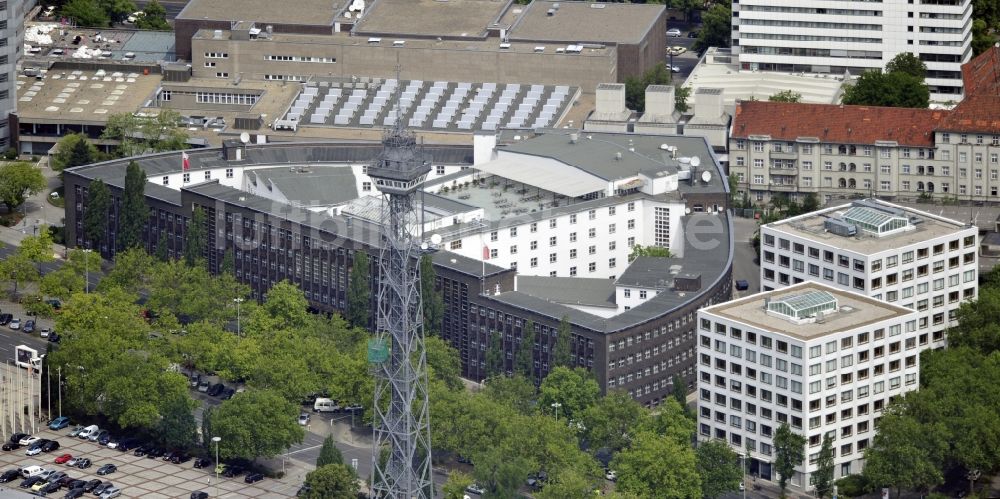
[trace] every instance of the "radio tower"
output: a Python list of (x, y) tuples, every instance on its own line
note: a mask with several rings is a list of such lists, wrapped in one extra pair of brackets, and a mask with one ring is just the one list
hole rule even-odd
[(415, 195), (431, 168), (430, 158), (417, 144), (414, 136), (403, 128), (398, 110), (395, 122), (383, 135), (381, 153), (366, 171), (383, 195), (381, 219), (381, 245), (375, 338), (369, 342), (369, 361), (375, 370), (373, 464), (373, 497), (397, 499), (431, 499), (434, 495), (431, 473), (431, 455), (426, 358), (424, 341), (418, 258), (422, 255), (418, 243), (407, 227), (408, 216), (414, 213)]

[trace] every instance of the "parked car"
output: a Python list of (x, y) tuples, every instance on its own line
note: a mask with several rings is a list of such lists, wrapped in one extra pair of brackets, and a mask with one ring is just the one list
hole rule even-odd
[(134, 449), (140, 446), (142, 443), (140, 439), (134, 437), (130, 437), (124, 439), (119, 442), (116, 448), (122, 452), (126, 452)]
[(465, 490), (470, 493), (478, 495), (483, 495), (486, 491), (476, 483), (472, 483), (472, 484), (468, 486)]
[(63, 499), (77, 499), (83, 496), (87, 491), (83, 488), (71, 488), (63, 497)]
[(49, 429), (54, 430), (59, 430), (65, 428), (69, 426), (70, 420), (67, 416), (62, 416), (52, 420), (49, 424)]
[(201, 382), (201, 375), (199, 374), (197, 375), (191, 375), (189, 379), (190, 381), (190, 386), (193, 388), (198, 388)]
[(61, 338), (59, 334), (58, 334), (54, 331), (53, 331), (49, 334), (48, 339), (48, 341), (54, 343), (59, 343), (59, 342)]
[(13, 318), (12, 314), (6, 313), (2, 313), (4, 314), (0, 314), (0, 325), (8, 325), (13, 319)]
[(86, 480), (79, 479), (75, 479), (71, 477), (68, 477), (70, 481), (64, 482), (63, 486), (69, 489), (73, 489), (82, 488), (86, 484)]
[(29, 434), (25, 433), (15, 433), (9, 438), (9, 442), (14, 443), (19, 443), (20, 440), (24, 438), (29, 436)]
[(108, 481), (107, 482), (103, 482), (96, 486), (93, 490), (94, 495), (98, 496), (102, 493), (107, 489), (113, 487), (112, 482)]
[(42, 451), (47, 453), (60, 449), (60, 442), (53, 440), (45, 442), (42, 446)]
[(46, 327), (40, 330), (40, 337), (43, 338), (49, 338), (50, 335), (52, 331), (50, 328)]
[(197, 388), (199, 392), (203, 392), (204, 393), (208, 392), (209, 388), (212, 386), (210, 382), (206, 380), (202, 380), (204, 381), (200, 381)]
[(88, 435), (87, 439), (93, 442), (97, 442), (101, 436), (101, 435), (105, 435), (109, 433), (107, 430), (97, 430)]
[(687, 36), (689, 38), (693, 38), (691, 39), (698, 38), (699, 34), (699, 31), (690, 31)]
[(234, 478), (242, 475), (246, 470), (242, 466), (234, 465), (228, 465), (222, 475), (227, 478)]
[(298, 424), (302, 426), (307, 426), (309, 423), (311, 418), (309, 414), (307, 413), (301, 413), (298, 419)]
[(748, 289), (749, 288), (749, 284), (747, 280), (741, 280), (743, 279), (739, 280), (736, 280), (735, 285), (736, 289), (739, 291), (744, 291)]
[(44, 496), (58, 491), (62, 486), (61, 482), (55, 481), (51, 481), (42, 486), (38, 491), (40, 495)]
[(36, 475), (37, 476), (31, 476), (24, 479), (19, 485), (20, 488), (29, 488), (40, 482), (44, 483), (44, 478)]
[(190, 494), (190, 499), (208, 499), (209, 496), (207, 492), (201, 491), (195, 491)]
[(264, 478), (263, 474), (258, 472), (250, 473), (245, 477), (244, 482), (248, 484), (252, 484), (263, 480)]
[(18, 443), (23, 446), (29, 446), (41, 440), (41, 438), (36, 436), (30, 435), (26, 435), (20, 439)]
[(96, 440), (100, 445), (107, 445), (111, 438), (110, 432), (106, 430), (101, 430), (95, 438), (92, 437), (92, 440)]
[(13, 318), (8, 325), (8, 327), (12, 330), (19, 330), (21, 327), (21, 322), (20, 318)]
[(65, 463), (66, 465), (71, 467), (75, 467), (80, 460), (82, 458), (78, 457), (72, 457)]
[(86, 429), (86, 426), (79, 425), (75, 427), (68, 433), (68, 436), (73, 437), (78, 437), (79, 433), (80, 433)]
[(117, 471), (117, 467), (113, 464), (109, 464), (102, 465), (97, 471), (97, 475), (102, 476), (107, 475), (113, 473)]
[(104, 490), (99, 497), (102, 499), (113, 499), (119, 497), (121, 494), (121, 490), (118, 488), (113, 486)]
[(85, 469), (89, 468), (92, 464), (92, 461), (88, 458), (82, 458), (80, 459), (79, 459), (75, 466), (79, 469)]
[(682, 35), (681, 31), (677, 28), (670, 28), (672, 29), (668, 29), (666, 33), (668, 37), (681, 37)]
[(109, 436), (108, 440), (103, 444), (109, 448), (113, 449), (117, 448), (120, 443), (121, 438), (116, 436)]
[(61, 455), (56, 458), (55, 458), (54, 462), (57, 464), (65, 464), (73, 458), (74, 457), (70, 454), (66, 453)]
[(152, 459), (158, 458), (163, 456), (166, 451), (161, 448), (155, 447), (148, 450), (145, 457)]
[(23, 330), (24, 333), (33, 333), (35, 329), (35, 321), (33, 320), (27, 320), (24, 325)]
[(198, 458), (194, 460), (193, 467), (197, 469), (211, 467), (212, 461), (208, 458), (201, 457), (203, 458)]
[(83, 487), (84, 492), (91, 492), (97, 487), (103, 483), (102, 480), (96, 479), (90, 479)]
[(42, 451), (42, 447), (41, 445), (33, 444), (32, 446), (28, 447), (28, 448), (25, 453), (26, 456), (32, 456), (40, 454)]
[(10, 451), (15, 450), (21, 447), (22, 446), (18, 443), (14, 443), (8, 442), (3, 444), (0, 448), (4, 451)]
[(28, 478), (36, 476), (41, 476), (46, 470), (40, 466), (35, 465), (31, 465), (21, 469), (21, 473), (24, 478)]
[(20, 470), (15, 469), (11, 469), (3, 472), (3, 474), (0, 474), (0, 483), (7, 483), (12, 481), (21, 477)]
[(224, 384), (220, 383), (215, 383), (217, 384), (212, 385), (206, 393), (210, 396), (216, 397), (221, 395), (226, 388)]
[(134, 456), (139, 457), (145, 456), (153, 447), (151, 444), (148, 444), (137, 447), (133, 453)]
[(95, 435), (100, 432), (100, 428), (96, 425), (91, 425), (86, 427), (81, 431), (77, 435), (78, 438), (83, 439), (89, 439), (91, 435)]
[(170, 462), (174, 464), (182, 464), (187, 462), (191, 460), (191, 456), (187, 454), (182, 452), (177, 452), (172, 458), (171, 456)]
[(226, 388), (222, 393), (220, 397), (223, 400), (228, 400), (232, 398), (235, 394), (236, 390), (232, 388)]

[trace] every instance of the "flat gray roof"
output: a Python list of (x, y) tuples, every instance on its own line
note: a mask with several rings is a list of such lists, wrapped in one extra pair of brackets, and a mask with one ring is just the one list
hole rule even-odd
[(554, 277), (518, 275), (517, 280), (517, 290), (528, 295), (567, 305), (575, 305), (616, 309), (617, 307), (615, 301), (615, 286), (613, 280), (601, 278)]
[(493, 0), (380, 0), (368, 3), (369, 9), (352, 31), (358, 34), (393, 34), (417, 36), (484, 37), (487, 26), (499, 17), (507, 2)]
[(267, 189), (271, 184), (275, 187), (291, 201), (304, 205), (315, 204), (336, 204), (348, 202), (358, 197), (356, 178), (349, 166), (310, 166), (306, 169), (281, 167), (253, 169), (247, 172), (251, 179), (257, 181), (257, 189)]
[(659, 257), (637, 257), (615, 281), (617, 285), (660, 289), (673, 287), (673, 277), (680, 274), (672, 272), (670, 267), (671, 259)]
[(907, 217), (915, 217), (921, 221), (913, 229), (877, 237), (859, 229), (854, 237), (841, 236), (825, 230), (824, 223), (828, 218), (839, 217), (853, 206), (849, 204), (832, 207), (765, 225), (765, 230), (796, 236), (834, 246), (849, 251), (869, 255), (895, 248), (900, 248), (975, 227), (929, 213), (878, 200), (867, 200), (867, 202), (903, 211)]
[[(598, 3), (578, 1), (567, 1), (535, 0), (530, 4), (512, 28), (510, 35), (511, 40), (551, 41), (573, 44), (580, 42), (638, 44), (656, 24), (659, 17), (665, 14), (667, 8), (663, 5), (620, 3)], [(548, 15), (550, 9), (555, 9), (557, 3), (558, 7), (553, 16)]]
[[(862, 328), (874, 323), (916, 315), (913, 310), (873, 299), (866, 296), (817, 283), (807, 281), (786, 288), (756, 294), (703, 309), (704, 312), (729, 319), (761, 330), (782, 334), (800, 340), (809, 340), (829, 335)], [(766, 313), (765, 308), (765, 300), (776, 300), (792, 295), (797, 295), (814, 291), (830, 293), (837, 301), (839, 311), (825, 314), (822, 322), (815, 322), (798, 324), (787, 319)]]
[(176, 20), (217, 20), (232, 21), (243, 20), (256, 22), (258, 27), (262, 29), (268, 24), (332, 25), (335, 17), (345, 4), (344, 0), (297, 0), (292, 4), (270, 0), (189, 0), (186, 6), (177, 16)]

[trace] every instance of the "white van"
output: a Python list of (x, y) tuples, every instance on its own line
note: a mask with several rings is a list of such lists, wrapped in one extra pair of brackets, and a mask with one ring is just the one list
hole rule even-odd
[(317, 398), (314, 403), (314, 412), (335, 412), (340, 410), (340, 406), (334, 400), (327, 398)]
[(97, 435), (101, 429), (96, 425), (91, 425), (86, 427), (78, 434), (78, 438), (86, 440), (93, 435)]
[(21, 469), (21, 473), (24, 478), (32, 477), (44, 473), (45, 469), (40, 466), (32, 465)]

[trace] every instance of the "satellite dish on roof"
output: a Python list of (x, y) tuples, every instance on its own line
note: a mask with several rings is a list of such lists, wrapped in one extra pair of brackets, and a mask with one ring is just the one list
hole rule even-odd
[(243, 144), (247, 144), (250, 140), (250, 136), (248, 132), (242, 132), (240, 136), (240, 140)]
[(709, 183), (711, 180), (712, 176), (711, 172), (706, 170), (702, 172), (701, 178), (704, 183)]
[(698, 156), (695, 156), (691, 157), (690, 162), (691, 165), (696, 167), (700, 165), (700, 159)]
[(436, 234), (432, 234), (430, 239), (432, 244), (437, 245), (441, 244), (442, 240), (442, 236), (439, 234), (434, 233)]

